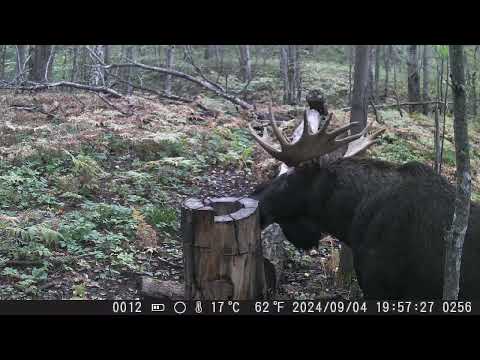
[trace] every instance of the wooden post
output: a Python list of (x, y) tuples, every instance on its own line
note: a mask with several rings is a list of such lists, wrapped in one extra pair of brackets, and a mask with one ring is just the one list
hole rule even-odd
[(202, 200), (192, 198), (186, 200), (182, 207), (182, 222), (185, 280), (185, 300), (209, 300), (213, 299), (252, 300), (265, 297), (266, 290), (264, 264), (262, 253), (261, 233), (257, 201), (249, 198), (213, 198)]

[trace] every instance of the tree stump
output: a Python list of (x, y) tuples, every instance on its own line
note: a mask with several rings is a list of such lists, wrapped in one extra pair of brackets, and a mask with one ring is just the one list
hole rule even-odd
[(213, 198), (202, 200), (192, 198), (185, 201), (182, 207), (182, 220), (185, 284), (185, 300), (211, 300), (215, 299), (250, 300), (264, 298), (266, 291), (264, 265), (262, 249), (258, 202), (249, 198)]

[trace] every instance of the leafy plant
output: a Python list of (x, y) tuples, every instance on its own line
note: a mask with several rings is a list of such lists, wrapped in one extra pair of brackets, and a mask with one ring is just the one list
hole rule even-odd
[(179, 223), (177, 211), (175, 209), (167, 207), (156, 207), (148, 206), (143, 208), (142, 212), (144, 215), (147, 222), (157, 227), (160, 231), (173, 232), (177, 231), (179, 227)]

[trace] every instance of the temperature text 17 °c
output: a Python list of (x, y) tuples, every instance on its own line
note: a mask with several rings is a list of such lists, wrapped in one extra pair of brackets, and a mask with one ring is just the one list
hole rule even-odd
[(212, 308), (212, 312), (215, 313), (224, 313), (231, 312), (236, 313), (240, 312), (240, 303), (235, 301), (213, 301), (211, 302)]

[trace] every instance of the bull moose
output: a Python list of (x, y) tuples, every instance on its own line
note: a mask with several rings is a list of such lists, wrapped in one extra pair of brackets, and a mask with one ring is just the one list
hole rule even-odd
[[(352, 248), (357, 279), (366, 299), (376, 300), (421, 299), (442, 299), (443, 284), (445, 236), (452, 221), (454, 209), (455, 187), (444, 177), (437, 174), (428, 166), (417, 162), (399, 164), (356, 156), (377, 142), (382, 129), (369, 136), (367, 126), (361, 133), (347, 136), (354, 123), (329, 131), (328, 127), (333, 115), (329, 114), (317, 133), (310, 126), (311, 117), (320, 117), (315, 109), (306, 109), (304, 115), (303, 130), (296, 142), (288, 140), (277, 126), (272, 114), (270, 124), (282, 149), (278, 150), (264, 137), (260, 137), (250, 125), (250, 131), (259, 145), (273, 157), (290, 166), (289, 170), (266, 185), (260, 186), (251, 196), (259, 201), (262, 229), (274, 222), (279, 224), (290, 242), (298, 248), (307, 249), (317, 246), (321, 233), (329, 233)], [(464, 243), (461, 270), (459, 299), (480, 299), (480, 205), (471, 201), (470, 220)]]

